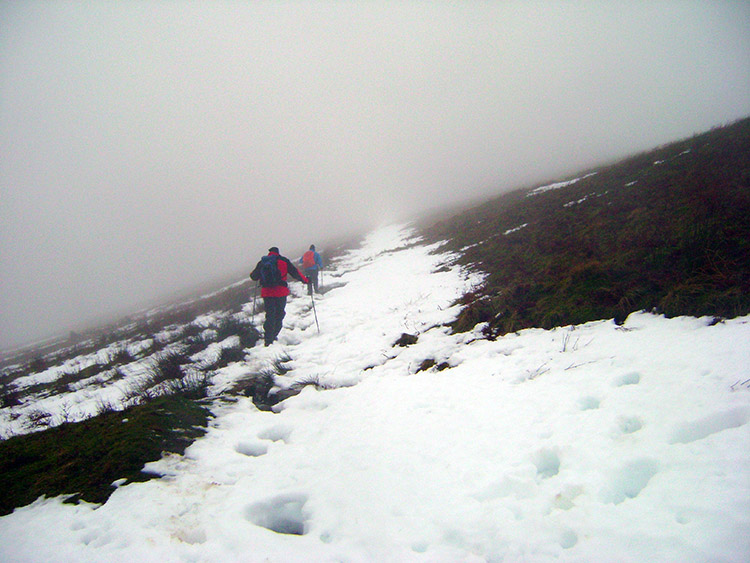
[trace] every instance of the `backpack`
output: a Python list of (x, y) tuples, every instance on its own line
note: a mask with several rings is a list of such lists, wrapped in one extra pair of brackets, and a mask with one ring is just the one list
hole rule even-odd
[(311, 250), (308, 251), (303, 254), (303, 268), (307, 269), (314, 268), (316, 265), (314, 252)]
[(282, 277), (277, 264), (278, 256), (270, 255), (266, 255), (261, 258), (259, 273), (259, 280), (262, 287), (272, 287), (282, 285)]

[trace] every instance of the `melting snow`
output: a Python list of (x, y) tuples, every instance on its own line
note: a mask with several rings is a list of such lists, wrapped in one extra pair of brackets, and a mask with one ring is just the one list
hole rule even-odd
[(543, 186), (536, 188), (528, 193), (527, 197), (541, 194), (542, 193), (553, 190), (558, 189), (572, 185), (582, 180), (597, 174), (595, 171), (582, 177), (573, 179), (568, 181), (559, 182)]
[(523, 224), (517, 227), (507, 230), (502, 234), (507, 235), (520, 231), (527, 226), (528, 226), (528, 222)]

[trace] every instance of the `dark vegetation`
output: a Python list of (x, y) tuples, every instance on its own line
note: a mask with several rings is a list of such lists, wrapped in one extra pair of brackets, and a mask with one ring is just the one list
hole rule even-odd
[(285, 354), (277, 357), (264, 369), (249, 375), (236, 382), (230, 390), (229, 394), (250, 397), (255, 405), (259, 410), (270, 411), (272, 407), (283, 400), (299, 393), (300, 387), (287, 389), (272, 393), (275, 383), (275, 377), (287, 374), (291, 370), (285, 364), (293, 359)]
[(428, 238), (449, 240), (449, 248), (462, 252), (462, 262), (488, 274), (484, 286), (464, 299), (467, 306), (453, 327), (459, 331), (471, 330), (478, 322), (487, 323), (483, 331), (489, 338), (530, 327), (551, 327), (609, 318), (621, 321), (631, 312), (652, 309), (669, 317), (678, 315), (733, 317), (750, 313), (750, 118), (595, 170), (569, 186), (538, 192), (525, 190), (509, 193), (427, 228)]
[(0, 443), (0, 515), (9, 514), (15, 507), (29, 504), (41, 496), (72, 495), (67, 499), (70, 503), (82, 500), (94, 503), (103, 503), (116, 488), (111, 483), (123, 479), (128, 482), (147, 480), (150, 476), (142, 471), (145, 462), (157, 460), (166, 452), (182, 454), (187, 446), (204, 433), (209, 417), (209, 411), (206, 406), (185, 396), (170, 396), (161, 398), (118, 412), (109, 412), (83, 422), (66, 424), (38, 433), (13, 437)]

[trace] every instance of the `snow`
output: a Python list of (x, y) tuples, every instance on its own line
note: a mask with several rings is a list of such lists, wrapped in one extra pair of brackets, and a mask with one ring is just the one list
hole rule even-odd
[(523, 223), (517, 227), (507, 230), (502, 234), (504, 235), (508, 235), (519, 231), (528, 226), (528, 223)]
[[(291, 371), (277, 378), (278, 389), (314, 379), (324, 391), (310, 385), (269, 412), (258, 410), (248, 398), (217, 404), (209, 431), (181, 456), (170, 455), (145, 467), (160, 479), (120, 485), (105, 505), (65, 505), (59, 498), (39, 500), (0, 519), (0, 561), (140, 561), (144, 562), (367, 561), (469, 562), (490, 561), (750, 561), (750, 391), (747, 384), (750, 361), (750, 317), (713, 324), (706, 318), (667, 318), (645, 313), (632, 314), (622, 327), (606, 320), (552, 330), (530, 329), (488, 342), (479, 333), (451, 334), (443, 325), (459, 313), (453, 301), (482, 280), (455, 265), (455, 256), (421, 243), (406, 226), (379, 229), (323, 273), (323, 286), (334, 287), (312, 303), (299, 284), (294, 286), (279, 344), (247, 350), (246, 360), (223, 368), (215, 380), (215, 393), (243, 376), (281, 359)], [(448, 369), (417, 371), (425, 358), (449, 364)], [(417, 343), (406, 347), (393, 346), (403, 332), (418, 335)]]
[(538, 187), (534, 189), (527, 194), (527, 197), (538, 195), (549, 191), (558, 189), (572, 185), (584, 179), (588, 178), (597, 174), (597, 172), (593, 172), (581, 177), (566, 181), (558, 182)]

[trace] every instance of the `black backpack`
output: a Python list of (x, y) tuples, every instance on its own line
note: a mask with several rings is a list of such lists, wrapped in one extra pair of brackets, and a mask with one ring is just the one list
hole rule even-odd
[(273, 255), (267, 255), (261, 258), (259, 273), (259, 280), (262, 287), (271, 287), (283, 285), (282, 277), (277, 265), (278, 257)]

